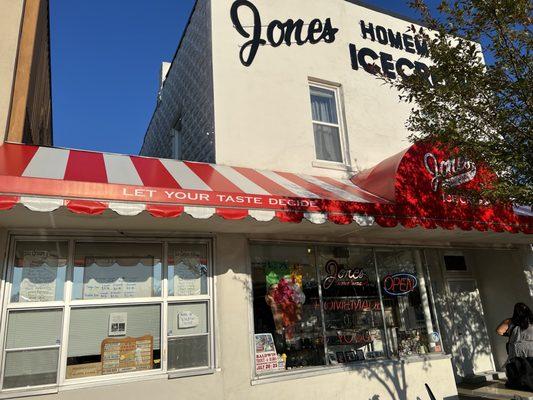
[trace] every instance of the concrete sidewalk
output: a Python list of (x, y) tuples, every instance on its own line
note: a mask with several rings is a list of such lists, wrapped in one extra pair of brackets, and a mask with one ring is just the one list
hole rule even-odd
[(479, 383), (462, 383), (458, 385), (459, 399), (464, 400), (484, 399), (505, 400), (533, 400), (533, 392), (529, 392), (509, 389), (505, 387), (505, 380), (496, 380), (492, 381)]

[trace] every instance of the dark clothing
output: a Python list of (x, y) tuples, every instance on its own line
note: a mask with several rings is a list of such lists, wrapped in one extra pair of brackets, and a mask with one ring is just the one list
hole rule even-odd
[(533, 392), (533, 358), (531, 357), (526, 358), (522, 357), (516, 357), (509, 359), (506, 368), (507, 381), (506, 386), (513, 389), (520, 390), (525, 390)]
[(508, 331), (509, 333), (508, 351), (509, 359), (516, 357), (533, 357), (533, 325), (530, 324), (526, 330), (522, 330), (519, 326), (516, 326), (511, 324)]
[(530, 324), (526, 330), (522, 330), (520, 327), (511, 324), (508, 330), (509, 336), (509, 340), (507, 348), (509, 357), (506, 366), (506, 373), (508, 380), (506, 385), (510, 388), (524, 390), (533, 391), (533, 325)]

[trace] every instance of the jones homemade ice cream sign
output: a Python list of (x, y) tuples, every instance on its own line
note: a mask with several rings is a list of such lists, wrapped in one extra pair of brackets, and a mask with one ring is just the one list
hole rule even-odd
[[(309, 21), (298, 19), (275, 20), (268, 22), (263, 20), (259, 9), (250, 0), (235, 0), (231, 8), (231, 20), (235, 29), (246, 41), (241, 44), (239, 55), (241, 63), (248, 68), (259, 55), (261, 47), (268, 46), (273, 48), (296, 45), (300, 46), (317, 44), (321, 42), (328, 44), (335, 42), (339, 29), (334, 24), (330, 18), (315, 18)], [(349, 43), (349, 54), (352, 68), (357, 71), (362, 70), (373, 75), (382, 74), (392, 79), (406, 76), (416, 71), (426, 75), (431, 82), (429, 67), (421, 61), (400, 57), (396, 61), (390, 53), (383, 51), (377, 51), (367, 47), (359, 47), (355, 44)], [(399, 50), (420, 57), (427, 57), (429, 54), (427, 42), (406, 32), (400, 32), (371, 22), (360, 20), (357, 24), (359, 25), (362, 39)], [(252, 25), (243, 22), (245, 17), (248, 22), (251, 15), (253, 21)]]

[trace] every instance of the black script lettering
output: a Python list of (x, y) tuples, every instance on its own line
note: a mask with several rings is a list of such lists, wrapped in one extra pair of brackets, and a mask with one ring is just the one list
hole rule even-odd
[(302, 39), (302, 33), (304, 25), (304, 21), (300, 19), (296, 21), (289, 19), (285, 24), (281, 24), (285, 27), (283, 34), (285, 38), (285, 42), (287, 46), (290, 46), (293, 40), (299, 46), (304, 45), (308, 41), (307, 37)]
[[(330, 18), (327, 18), (324, 23), (318, 19), (313, 19), (307, 28), (303, 20), (299, 19), (295, 21), (289, 18), (286, 22), (275, 20), (269, 23), (266, 30), (266, 41), (262, 36), (262, 23), (259, 11), (255, 5), (248, 0), (235, 0), (232, 5), (230, 14), (234, 27), (241, 36), (249, 40), (242, 45), (240, 52), (240, 60), (243, 65), (248, 67), (252, 64), (258, 53), (259, 47), (269, 44), (273, 47), (279, 47), (284, 43), (289, 47), (293, 42), (300, 46), (307, 43), (316, 44), (323, 40), (326, 43), (334, 43), (338, 29), (333, 27)], [(253, 33), (251, 34), (247, 31), (240, 20), (239, 11), (241, 7), (249, 10), (253, 16)]]
[(373, 24), (371, 23), (368, 24), (368, 27), (366, 26), (364, 21), (362, 19), (360, 22), (362, 35), (363, 39), (367, 39), (367, 35), (371, 35), (370, 36), (371, 41), (375, 41), (375, 36)]
[(309, 33), (308, 37), (311, 44), (315, 44), (319, 43), (322, 38), (323, 25), (321, 20), (317, 19), (314, 19), (310, 22), (309, 27)]
[(321, 39), (326, 43), (332, 43), (335, 41), (336, 33), (340, 30), (338, 29), (333, 27), (330, 17), (325, 20), (324, 26), (324, 30)]
[[(284, 25), (281, 21), (274, 21), (268, 26), (267, 31), (267, 39), (272, 46), (274, 47), (278, 47), (283, 43), (285, 38), (284, 31), (285, 26)], [(278, 31), (278, 36), (276, 39), (275, 35), (275, 32), (276, 28)]]
[(383, 45), (387, 45), (388, 43), (387, 32), (385, 28), (379, 25), (377, 25), (375, 29), (377, 39), (379, 43)]
[[(254, 21), (253, 37), (251, 40), (244, 43), (240, 51), (240, 59), (242, 64), (249, 67), (253, 62), (257, 53), (259, 46), (266, 44), (265, 40), (261, 38), (261, 18), (258, 9), (249, 0), (236, 0), (231, 7), (231, 17), (233, 25), (240, 35), (248, 39), (250, 35), (245, 29), (240, 21), (238, 12), (240, 7), (247, 7), (253, 13)], [(246, 57), (245, 52), (249, 48), (248, 54)]]

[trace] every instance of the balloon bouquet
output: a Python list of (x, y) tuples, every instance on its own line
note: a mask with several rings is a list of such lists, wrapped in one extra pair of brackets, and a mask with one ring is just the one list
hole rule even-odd
[(271, 308), (277, 333), (280, 334), (285, 334), (285, 338), (289, 340), (293, 338), (296, 325), (302, 318), (302, 306), (305, 302), (305, 296), (302, 289), (302, 283), (303, 267), (299, 266), (294, 266), (290, 269), (285, 263), (268, 263), (266, 271), (266, 279), (267, 287), (266, 302)]

